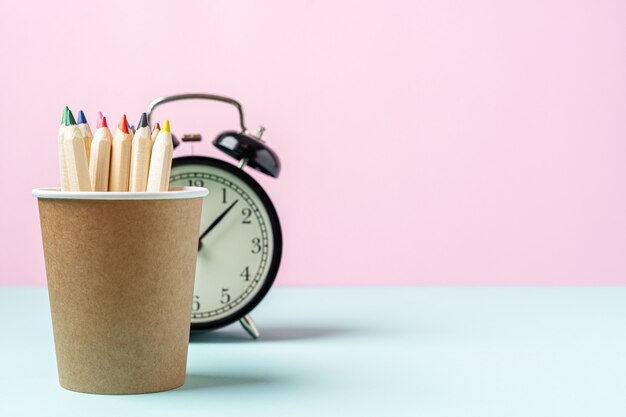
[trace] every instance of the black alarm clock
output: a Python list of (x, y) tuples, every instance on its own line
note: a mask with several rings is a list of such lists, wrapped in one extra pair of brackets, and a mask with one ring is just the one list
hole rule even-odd
[[(148, 119), (158, 105), (170, 102), (191, 99), (215, 100), (233, 105), (239, 112), (240, 130), (221, 133), (213, 142), (214, 146), (229, 156), (239, 161), (237, 166), (218, 159), (205, 156), (186, 156), (173, 159), (170, 180), (170, 185), (183, 186), (199, 186), (207, 188), (209, 192), (203, 202), (201, 226), (199, 233), (198, 252), (190, 328), (194, 331), (216, 329), (238, 321), (254, 339), (259, 338), (259, 331), (249, 314), (266, 295), (274, 282), (280, 265), (282, 250), (282, 238), (280, 222), (275, 208), (270, 199), (259, 183), (243, 170), (247, 166), (276, 178), (280, 171), (280, 161), (276, 153), (260, 139), (265, 129), (261, 126), (252, 134), (246, 129), (242, 105), (233, 99), (209, 94), (184, 94), (155, 99), (148, 107)], [(183, 143), (201, 141), (201, 134), (185, 134), (180, 137)], [(180, 145), (179, 139), (173, 139), (175, 147)]]

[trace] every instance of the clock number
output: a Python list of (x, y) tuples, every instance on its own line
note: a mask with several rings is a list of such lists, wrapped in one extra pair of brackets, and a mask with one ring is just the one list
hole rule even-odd
[(227, 203), (226, 196), (226, 188), (222, 188), (222, 203), (225, 204)]
[(242, 220), (242, 224), (251, 224), (250, 218), (252, 213), (252, 210), (249, 208), (244, 208), (242, 211), (242, 213), (245, 217), (243, 221)]
[(199, 296), (195, 294), (193, 298), (194, 300), (192, 304), (192, 311), (195, 312), (199, 311), (200, 309)]
[(188, 185), (191, 186), (204, 187), (204, 181), (201, 179), (197, 179), (193, 180), (189, 179), (188, 181)]
[(244, 278), (244, 281), (249, 281), (250, 274), (249, 273), (249, 268), (247, 265), (246, 267), (240, 275), (240, 276)]
[(221, 301), (220, 299), (221, 304), (227, 304), (229, 301), (230, 303), (231, 297), (229, 293), (228, 295), (228, 288), (223, 288), (222, 290), (221, 297)]
[(253, 238), (252, 241), (253, 247), (251, 251), (252, 254), (257, 254), (261, 251), (261, 247), (260, 242), (261, 242), (260, 238), (256, 237), (257, 238)]

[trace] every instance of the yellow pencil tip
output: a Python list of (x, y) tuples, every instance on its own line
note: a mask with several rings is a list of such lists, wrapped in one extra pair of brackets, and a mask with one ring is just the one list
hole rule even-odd
[(166, 132), (170, 132), (170, 124), (168, 119), (166, 119), (163, 124), (161, 131)]

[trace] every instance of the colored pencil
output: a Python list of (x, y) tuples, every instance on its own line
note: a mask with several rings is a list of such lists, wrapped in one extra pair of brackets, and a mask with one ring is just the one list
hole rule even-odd
[(64, 133), (64, 147), (70, 191), (91, 191), (91, 187), (89, 173), (87, 157), (82, 133), (78, 127), (71, 111), (68, 111)]
[(128, 131), (129, 129), (129, 134), (133, 137), (136, 131), (135, 127), (127, 121)]
[(80, 109), (77, 120), (78, 128), (80, 129), (83, 139), (86, 151), (88, 161), (90, 160), (90, 156), (91, 144), (93, 139), (93, 135), (90, 128), (83, 111)]
[(144, 112), (141, 116), (140, 120), (138, 124), (138, 128), (134, 135), (132, 142), (132, 146), (130, 172), (129, 191), (134, 192), (141, 192), (146, 191), (152, 147), (152, 141), (146, 113)]
[(109, 191), (129, 191), (129, 179), (132, 141), (132, 137), (129, 133), (126, 115), (123, 115), (119, 123), (115, 134), (113, 138), (111, 156), (111, 164), (109, 176)]
[(65, 156), (64, 143), (64, 133), (66, 125), (67, 114), (69, 111), (69, 107), (66, 105), (63, 112), (61, 124), (58, 131), (58, 148), (59, 166), (61, 189), (63, 191), (69, 191), (69, 183), (67, 171), (67, 164)]
[(173, 151), (172, 136), (170, 130), (169, 120), (165, 120), (163, 127), (160, 131), (153, 145), (152, 153), (150, 163), (147, 188), (146, 191), (151, 192), (168, 191), (169, 180), (171, 169)]
[(158, 122), (154, 125), (152, 132), (151, 137), (153, 144), (156, 139), (157, 136), (160, 131), (160, 126)]
[(106, 118), (100, 113), (97, 128), (91, 145), (89, 166), (90, 178), (93, 191), (108, 191), (108, 187), (112, 141), (112, 135), (108, 127)]

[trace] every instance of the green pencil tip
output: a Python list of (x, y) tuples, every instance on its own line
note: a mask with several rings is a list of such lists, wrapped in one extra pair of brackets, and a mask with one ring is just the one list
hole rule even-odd
[(67, 116), (68, 110), (69, 112), (69, 107), (67, 106), (65, 106), (62, 116), (62, 119), (61, 124), (66, 124)]
[(71, 111), (71, 110), (68, 109), (67, 113), (66, 126), (69, 125), (76, 125), (76, 122), (74, 116)]

